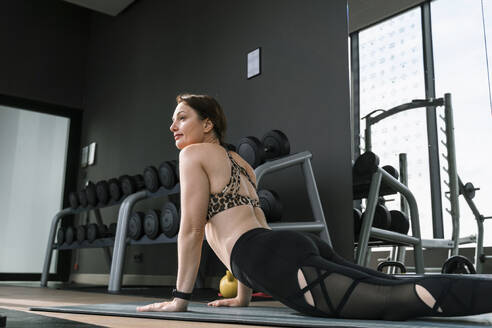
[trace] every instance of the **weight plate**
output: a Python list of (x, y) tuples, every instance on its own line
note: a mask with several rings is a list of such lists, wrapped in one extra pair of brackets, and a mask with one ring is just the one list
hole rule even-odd
[(109, 192), (112, 200), (114, 201), (118, 201), (121, 199), (122, 195), (121, 186), (119, 180), (115, 178), (113, 178), (108, 181), (109, 188)]
[(258, 191), (259, 202), (262, 209), (268, 222), (280, 221), (282, 214), (282, 205), (278, 195), (275, 191), (267, 189), (262, 189)]
[(140, 212), (134, 212), (131, 216), (128, 223), (128, 235), (131, 239), (136, 240), (140, 239), (142, 236), (143, 232), (142, 223), (144, 219), (145, 215), (144, 213)]
[(377, 169), (379, 165), (379, 159), (377, 155), (370, 151), (366, 151), (366, 152), (359, 156), (355, 162), (354, 165), (353, 170), (354, 168), (354, 173), (360, 176), (370, 175), (377, 171)]
[(99, 201), (102, 205), (106, 205), (109, 201), (110, 196), (109, 185), (107, 181), (103, 180), (96, 183), (96, 194)]
[(81, 243), (82, 242), (86, 239), (86, 230), (85, 226), (81, 225), (76, 228), (76, 236), (77, 242)]
[(155, 210), (151, 209), (147, 213), (144, 220), (144, 231), (146, 236), (151, 239), (155, 239), (159, 234), (160, 230), (159, 228), (160, 212), (159, 210)]
[(160, 185), (158, 170), (153, 166), (149, 166), (144, 169), (143, 175), (144, 181), (144, 182), (146, 189), (152, 192), (156, 192), (159, 189)]
[(178, 160), (172, 160), (168, 161), (171, 166), (173, 170), (176, 181), (175, 184), (178, 183), (179, 183), (179, 164)]
[(247, 162), (254, 168), (255, 168), (264, 162), (265, 156), (265, 152), (262, 144), (259, 139), (253, 136), (249, 136), (241, 139), (238, 144), (237, 149), (237, 153)]
[(98, 228), (97, 224), (93, 223), (92, 223), (87, 226), (87, 240), (91, 243), (97, 239), (98, 237)]
[(63, 227), (59, 227), (57, 234), (57, 243), (60, 245), (64, 243), (65, 239), (65, 229)]
[(179, 229), (180, 216), (179, 215), (178, 210), (175, 204), (171, 202), (166, 202), (161, 210), (160, 223), (162, 232), (168, 237), (171, 238), (175, 236), (178, 233)]
[(410, 227), (410, 223), (408, 218), (406, 214), (400, 211), (396, 210), (391, 210), (390, 213), (391, 219), (390, 230), (396, 232), (404, 234), (408, 233)]
[(469, 199), (473, 199), (475, 196), (475, 189), (474, 185), (470, 182), (469, 182), (464, 185), (464, 193)]
[(71, 208), (75, 209), (79, 207), (79, 201), (78, 197), (77, 192), (70, 192), (69, 195), (69, 201)]
[(165, 161), (159, 166), (158, 173), (159, 178), (160, 182), (165, 188), (170, 189), (176, 185), (177, 181), (176, 176), (175, 169), (170, 161)]
[(98, 202), (95, 184), (93, 182), (89, 182), (86, 187), (85, 190), (87, 200), (88, 204), (92, 206), (96, 206)]
[(265, 150), (265, 158), (270, 159), (279, 157), (287, 155), (290, 153), (290, 145), (289, 141), (287, 137), (284, 133), (279, 130), (271, 130), (264, 135), (262, 139), (262, 143)]
[(442, 273), (447, 274), (477, 274), (474, 265), (465, 257), (461, 255), (456, 255), (451, 257), (446, 260), (442, 267)]
[(81, 207), (87, 207), (88, 203), (85, 191), (84, 189), (78, 191), (78, 196), (79, 202)]
[(73, 243), (74, 237), (74, 228), (71, 226), (70, 226), (66, 228), (65, 233), (65, 242), (70, 245), (71, 244)]

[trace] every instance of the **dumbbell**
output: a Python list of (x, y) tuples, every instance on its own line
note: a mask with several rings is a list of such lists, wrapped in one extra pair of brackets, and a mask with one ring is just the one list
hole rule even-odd
[(260, 206), (263, 211), (268, 222), (273, 222), (280, 221), (282, 216), (283, 207), (279, 197), (277, 193), (273, 190), (267, 189), (261, 189), (257, 192), (259, 200)]
[(142, 237), (143, 233), (143, 229), (142, 224), (144, 220), (145, 216), (145, 213), (141, 212), (133, 212), (129, 219), (128, 225), (128, 229), (127, 233), (130, 238), (134, 240), (138, 240)]
[(87, 197), (84, 189), (80, 190), (79, 189), (78, 193), (77, 193), (80, 206), (80, 207), (84, 208), (87, 207), (88, 203)]
[(145, 185), (144, 180), (142, 175), (138, 174), (133, 176), (125, 175), (124, 175), (119, 178), (121, 185), (121, 189), (123, 193), (123, 195), (127, 196), (145, 188)]
[(255, 168), (269, 159), (287, 155), (290, 153), (290, 144), (286, 135), (279, 130), (271, 130), (264, 135), (261, 141), (257, 138), (253, 136), (242, 138), (239, 142), (237, 148), (237, 153), (254, 168)]
[(116, 178), (112, 178), (108, 180), (109, 193), (111, 201), (119, 201), (121, 198), (123, 194), (120, 181)]
[(84, 189), (87, 201), (89, 205), (93, 206), (97, 206), (98, 202), (97, 194), (96, 190), (96, 186), (93, 182), (89, 181)]
[(382, 167), (382, 169), (389, 173), (392, 177), (398, 180), (399, 176), (399, 175), (398, 171), (392, 166), (390, 165), (386, 165)]
[(110, 197), (110, 193), (108, 181), (102, 180), (96, 183), (96, 194), (99, 201), (101, 205), (105, 205), (109, 203)]
[(179, 181), (179, 164), (177, 160), (173, 160), (164, 162), (160, 165), (158, 170), (159, 178), (161, 185), (168, 189), (173, 188)]
[(68, 226), (65, 230), (65, 232), (64, 241), (69, 245), (73, 243), (75, 232), (74, 233), (74, 228), (72, 226)]
[(155, 239), (160, 233), (160, 223), (161, 211), (156, 209), (149, 209), (145, 215), (143, 225), (145, 235), (150, 239)]
[(86, 238), (87, 233), (85, 225), (79, 225), (76, 229), (76, 239), (78, 243), (82, 243)]
[[(385, 205), (381, 204), (377, 204), (375, 210), (375, 212), (372, 226), (376, 228), (387, 230), (389, 230), (391, 225), (391, 216), (388, 210)], [(364, 212), (361, 217), (364, 217), (366, 213)]]
[(64, 243), (65, 239), (65, 228), (61, 226), (58, 228), (57, 235), (57, 241), (58, 245), (60, 245)]
[(409, 230), (410, 226), (410, 222), (408, 216), (404, 213), (400, 211), (396, 210), (392, 210), (389, 212), (391, 217), (391, 221), (389, 230), (403, 234), (407, 234)]
[(353, 167), (354, 175), (363, 176), (371, 175), (376, 172), (379, 165), (379, 157), (374, 153), (370, 151), (366, 151), (366, 152), (360, 155), (356, 160)]
[(69, 193), (69, 199), (70, 207), (73, 209), (75, 209), (79, 207), (80, 205), (78, 197), (78, 193), (73, 191)]
[(157, 168), (154, 166), (148, 166), (144, 169), (143, 174), (144, 182), (146, 189), (152, 192), (156, 192), (159, 188), (161, 185), (159, 179), (159, 174)]
[(164, 186), (165, 188), (170, 189), (176, 185), (179, 180), (179, 167), (177, 161), (173, 160), (174, 161), (166, 161), (161, 164), (158, 169), (153, 166), (149, 166), (145, 168), (143, 174), (144, 182), (146, 189), (152, 192), (156, 192), (160, 186)]
[(109, 233), (108, 234), (108, 229), (106, 225), (102, 224), (99, 225), (95, 223), (92, 223), (87, 226), (87, 240), (91, 243), (97, 239), (102, 238), (108, 237)]
[(161, 209), (160, 222), (161, 231), (168, 237), (171, 238), (175, 236), (178, 233), (180, 224), (180, 211), (174, 202), (167, 201)]
[(117, 228), (117, 224), (118, 223), (114, 222), (110, 224), (108, 228), (109, 236), (111, 237), (115, 237)]

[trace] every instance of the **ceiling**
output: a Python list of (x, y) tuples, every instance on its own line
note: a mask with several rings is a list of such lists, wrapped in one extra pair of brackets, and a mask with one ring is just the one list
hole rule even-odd
[(78, 5), (99, 12), (109, 15), (114, 16), (118, 15), (120, 13), (132, 3), (136, 0), (64, 0), (64, 1)]
[[(412, 7), (426, 1), (424, 0), (348, 0), (349, 14), (349, 32), (351, 33), (373, 24), (397, 13)], [(63, 0), (98, 12), (113, 16), (116, 16), (136, 0)]]

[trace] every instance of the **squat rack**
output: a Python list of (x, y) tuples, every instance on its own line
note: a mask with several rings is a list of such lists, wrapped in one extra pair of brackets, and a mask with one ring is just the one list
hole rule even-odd
[[(445, 133), (446, 141), (441, 143), (447, 148), (447, 154), (442, 154), (443, 158), (447, 160), (448, 164), (448, 168), (443, 167), (448, 175), (448, 181), (444, 181), (449, 188), (446, 198), (450, 201), (451, 208), (446, 210), (451, 215), (452, 221), (452, 235), (451, 239), (438, 238), (421, 240), (421, 244), (422, 248), (439, 248), (450, 249), (452, 255), (458, 255), (459, 248), (459, 244), (472, 243), (477, 241), (477, 236), (475, 235), (459, 238), (460, 224), (459, 219), (460, 215), (459, 208), (460, 183), (457, 171), (455, 145), (453, 117), (451, 98), (451, 94), (446, 93), (443, 98), (416, 100), (395, 107), (385, 111), (376, 116), (370, 116), (379, 110), (372, 112), (362, 119), (366, 119), (365, 139), (366, 147), (366, 151), (372, 150), (372, 138), (371, 134), (372, 126), (384, 119), (401, 112), (413, 109), (425, 107), (435, 110), (437, 106), (444, 106), (444, 116), (438, 115), (445, 122), (445, 128), (440, 130)], [(367, 244), (361, 230), (361, 235), (359, 245), (363, 251), (358, 251), (357, 260), (358, 264), (366, 264), (368, 260), (365, 250)], [(483, 247), (483, 230), (482, 221), (478, 220), (479, 216), (476, 215), (478, 227), (478, 241), (482, 240), (482, 244), (477, 246)], [(377, 202), (377, 194), (372, 197), (368, 197), (368, 209)], [(374, 173), (371, 189), (374, 188), (372, 184), (381, 184), (374, 176), (384, 170), (378, 169), (378, 172)], [(424, 263), (418, 263), (416, 257), (416, 269), (417, 273), (423, 273), (419, 267)], [(368, 226), (366, 232), (369, 239), (369, 232), (375, 229)], [(475, 262), (476, 268), (480, 264), (476, 255)], [(401, 238), (397, 237), (394, 241), (405, 242)], [(414, 218), (412, 216), (412, 231), (415, 235), (413, 222)], [(400, 171), (406, 171), (404, 166)], [(432, 199), (434, 207), (434, 197)], [(409, 204), (411, 209), (413, 204)], [(406, 175), (402, 178), (406, 179)]]

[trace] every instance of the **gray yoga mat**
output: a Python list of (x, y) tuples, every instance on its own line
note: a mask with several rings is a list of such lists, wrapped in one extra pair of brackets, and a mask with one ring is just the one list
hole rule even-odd
[(147, 303), (122, 303), (51, 307), (32, 307), (31, 311), (42, 311), (113, 316), (149, 318), (157, 319), (190, 321), (245, 324), (290, 327), (345, 327), (392, 328), (443, 327), (452, 328), (492, 326), (492, 314), (449, 318), (429, 318), (407, 321), (390, 321), (368, 320), (338, 319), (314, 317), (306, 316), (285, 307), (252, 306), (241, 308), (217, 307), (210, 307), (202, 303), (191, 303), (188, 308), (188, 312), (136, 312), (136, 306), (147, 304)]

